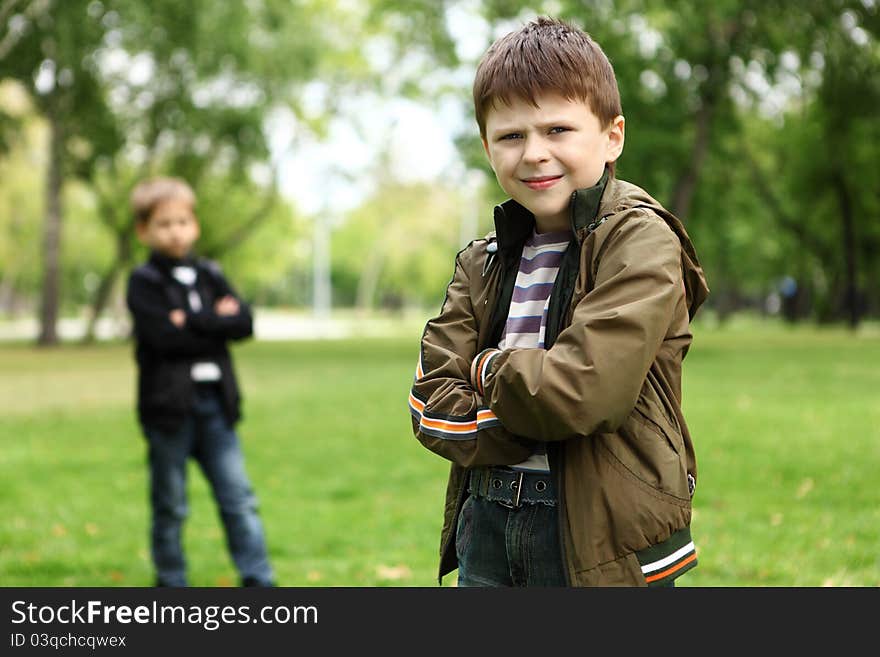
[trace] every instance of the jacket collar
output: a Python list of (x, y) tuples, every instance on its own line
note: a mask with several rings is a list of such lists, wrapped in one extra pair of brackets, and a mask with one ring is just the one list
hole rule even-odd
[(170, 272), (174, 267), (183, 266), (196, 267), (196, 260), (191, 254), (183, 258), (174, 258), (160, 253), (156, 251), (151, 251), (149, 259), (150, 262), (164, 272)]
[[(494, 221), (499, 250), (503, 252), (513, 249), (518, 249), (534, 229), (535, 223), (534, 215), (515, 200), (510, 199), (494, 207)], [(597, 185), (577, 190), (572, 193), (570, 204), (570, 219), (573, 238), (579, 238), (583, 231), (596, 220), (601, 200), (610, 176), (607, 166)]]

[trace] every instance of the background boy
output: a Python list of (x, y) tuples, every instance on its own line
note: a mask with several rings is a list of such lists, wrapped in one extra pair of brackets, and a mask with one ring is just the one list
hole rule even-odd
[(244, 586), (273, 586), (273, 574), (267, 556), (263, 527), (257, 512), (257, 501), (247, 477), (234, 424), (240, 419), (240, 395), (227, 342), (252, 336), (252, 319), (248, 306), (240, 300), (215, 263), (193, 257), (191, 250), (201, 231), (194, 212), (195, 196), (189, 185), (180, 179), (158, 178), (142, 182), (132, 192), (131, 201), (138, 238), (152, 250), (148, 261), (133, 271), (128, 282), (127, 303), (133, 317), (138, 369), (138, 417), (149, 446), (151, 518), (151, 545), (157, 586), (187, 586), (186, 569), (182, 543), (182, 525), (187, 512), (186, 469), (189, 456), (197, 461), (210, 484), (226, 534), (227, 545)]
[(666, 585), (697, 563), (689, 528), (696, 473), (694, 450), (681, 409), (681, 365), (692, 338), (688, 322), (709, 293), (697, 257), (682, 224), (643, 190), (614, 178), (614, 165), (624, 146), (624, 122), (614, 70), (599, 46), (584, 32), (559, 20), (540, 18), (494, 42), (477, 68), (473, 91), (476, 116), (485, 152), (501, 186), (511, 198), (494, 209), (495, 231), (460, 251), (440, 314), (428, 322), (422, 335), (419, 364), (409, 399), (415, 436), (429, 449), (452, 461), (441, 541), (440, 577), (458, 567), (459, 586)]

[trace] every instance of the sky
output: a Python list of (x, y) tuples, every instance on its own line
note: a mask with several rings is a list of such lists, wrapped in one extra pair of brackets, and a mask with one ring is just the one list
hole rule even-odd
[[(304, 130), (298, 130), (296, 121), (289, 112), (279, 111), (270, 120), (272, 155), (277, 164), (281, 193), (309, 216), (323, 211), (337, 215), (357, 205), (370, 191), (370, 186), (383, 175), (404, 182), (435, 180), (445, 175), (454, 179), (464, 175), (464, 168), (453, 142), (455, 133), (463, 127), (465, 121), (460, 108), (450, 101), (437, 109), (408, 99), (394, 98), (384, 101), (374, 96), (348, 100), (345, 115), (333, 120), (329, 127), (327, 139), (322, 141)], [(388, 149), (388, 172), (379, 171), (383, 147)]]
[[(472, 184), (473, 176), (466, 170), (453, 141), (456, 135), (476, 128), (460, 98), (447, 97), (432, 104), (390, 94), (386, 97), (373, 93), (345, 99), (340, 116), (332, 122), (326, 139), (321, 142), (304, 130), (299, 130), (291, 112), (279, 111), (269, 122), (273, 159), (278, 169), (281, 193), (307, 215), (325, 212), (337, 216), (354, 207), (369, 194), (371, 186), (384, 174), (402, 182), (431, 181), (439, 180), (450, 186)], [(456, 71), (437, 71), (421, 83), (428, 86), (452, 85), (461, 90), (467, 99), (475, 66), (490, 40), (514, 27), (500, 24), (493, 34), (472, 0), (462, 0), (449, 6), (446, 21), (462, 66)], [(402, 78), (419, 66), (418, 54), (410, 54), (410, 61), (389, 61), (393, 49), (378, 41), (363, 47), (374, 68)], [(310, 93), (319, 103), (322, 90), (319, 83), (306, 88), (304, 103), (308, 107)], [(388, 154), (388, 171), (379, 171), (385, 148)]]

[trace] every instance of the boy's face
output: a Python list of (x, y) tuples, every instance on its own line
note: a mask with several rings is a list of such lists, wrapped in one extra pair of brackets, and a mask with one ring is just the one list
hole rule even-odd
[(569, 208), (572, 192), (594, 186), (602, 176), (606, 162), (614, 162), (622, 152), (624, 139), (624, 118), (618, 115), (606, 129), (601, 126), (599, 120), (584, 101), (567, 99), (555, 92), (538, 96), (536, 106), (524, 99), (512, 99), (511, 103), (497, 102), (487, 111), (484, 148), (501, 187), (514, 199), (534, 214), (538, 232), (563, 231), (570, 227)]
[(148, 220), (137, 224), (137, 233), (139, 240), (152, 249), (164, 255), (175, 258), (182, 258), (188, 255), (193, 245), (198, 238), (200, 233), (199, 224), (189, 204), (183, 200), (171, 198), (158, 204), (153, 211)]

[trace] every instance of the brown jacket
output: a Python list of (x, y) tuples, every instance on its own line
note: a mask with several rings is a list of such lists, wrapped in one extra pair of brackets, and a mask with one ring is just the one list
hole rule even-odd
[(496, 346), (506, 318), (523, 242), (533, 228), (533, 215), (512, 200), (495, 208), (496, 231), (460, 251), (440, 314), (426, 324), (421, 343), (420, 359), (409, 399), (415, 436), (427, 448), (451, 461), (441, 542), (440, 578), (457, 567), (454, 542), (458, 513), (465, 498), (468, 467), (519, 463), (532, 452), (533, 441), (546, 441), (551, 468), (557, 478), (561, 541), (571, 586), (662, 585), (696, 565), (696, 554), (689, 530), (696, 466), (692, 442), (681, 409), (681, 366), (692, 339), (688, 323), (709, 292), (702, 270), (683, 224), (642, 189), (606, 175), (596, 187), (578, 191), (572, 197), (572, 242), (564, 258), (551, 296), (545, 349), (507, 349), (492, 360), (481, 398), (470, 385), (470, 362), (483, 349)]

